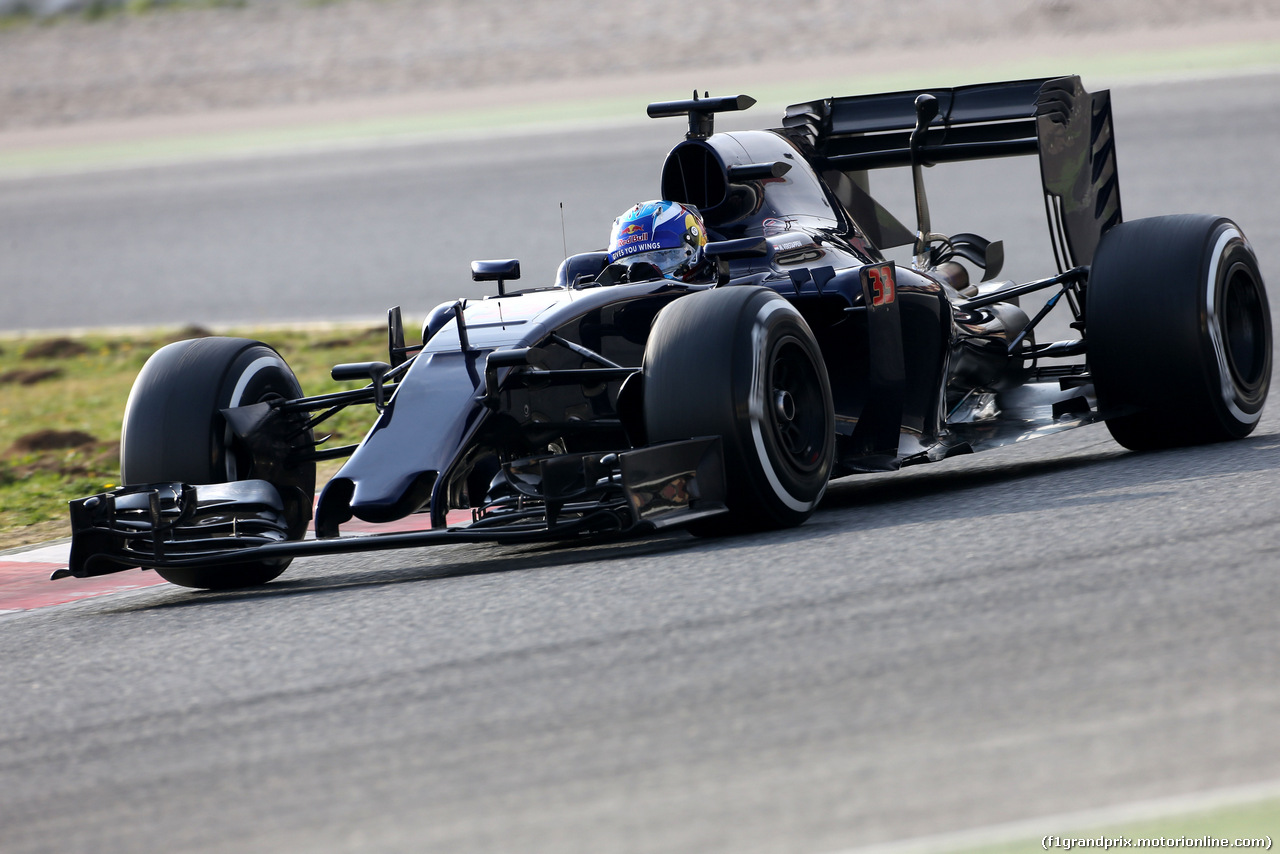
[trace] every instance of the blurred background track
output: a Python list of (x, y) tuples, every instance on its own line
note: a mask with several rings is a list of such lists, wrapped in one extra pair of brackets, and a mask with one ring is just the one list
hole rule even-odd
[[(524, 128), (519, 134), (477, 130), (468, 137), (388, 138), (300, 149), (296, 144), (268, 156), (213, 154), (165, 164), (0, 180), (0, 332), (196, 323), (211, 327), (333, 320), (380, 322), (389, 306), (402, 305), (409, 318), (421, 318), (440, 301), (492, 292), (470, 281), (468, 263), (477, 258), (520, 258), (527, 287), (549, 284), (564, 253), (599, 249), (615, 216), (629, 205), (657, 194), (662, 157), (685, 133), (682, 121), (643, 119), (644, 98), (637, 98), (630, 122)], [(1146, 84), (1122, 82), (1113, 87), (1121, 192), (1127, 218), (1197, 210), (1234, 216), (1258, 246), (1264, 276), (1280, 282), (1274, 246), (1280, 243), (1273, 199), (1280, 197), (1280, 86), (1275, 73)], [(1006, 276), (1028, 281), (1053, 269), (1034, 157), (934, 167), (927, 174), (935, 228), (948, 232), (973, 231), (1006, 242)], [(905, 222), (913, 222), (908, 179), (892, 170), (872, 177), (874, 189)], [(720, 118), (719, 127), (776, 125), (782, 108), (761, 104), (744, 113)], [(833, 90), (796, 86), (789, 97), (798, 102)], [(1100, 89), (1108, 81), (1085, 76), (1086, 86)]]
[(655, 0), (626, 6), (592, 0), (249, 0), (238, 6), (157, 8), (143, 15), (118, 13), (93, 21), (73, 16), (0, 28), (0, 129), (8, 130), (226, 110), (269, 109), (410, 96), (446, 96), (473, 90), (563, 84), (578, 97), (623, 89), (652, 95), (658, 80), (675, 79), (682, 88), (742, 78), (742, 69), (758, 69), (748, 82), (803, 80), (840, 74), (885, 74), (899, 68), (971, 67), (1051, 53), (1066, 66), (1085, 55), (1240, 43), (1276, 37), (1280, 6), (1267, 0), (971, 0), (963, 4), (940, 0), (795, 0), (785, 3), (757, 0)]
[[(934, 467), (835, 482), (815, 519), (800, 529), (708, 542), (677, 533), (638, 542), (482, 549), (455, 547), (301, 561), (263, 590), (202, 594), (167, 586), (0, 617), (0, 851), (269, 851), (822, 852), (1041, 817), (1062, 814), (1280, 780), (1278, 413), (1274, 405), (1245, 442), (1151, 454), (1126, 454), (1097, 426)], [(545, 282), (562, 253), (599, 245), (618, 210), (655, 190), (662, 156), (684, 128), (639, 118), (644, 102), (702, 87), (798, 100), (902, 82), (956, 83), (1024, 73), (1083, 73), (1090, 89), (1113, 84), (1121, 183), (1127, 217), (1202, 210), (1235, 216), (1258, 248), (1265, 277), (1279, 282), (1280, 111), (1275, 2), (979, 2), (741, 3), (666, 4), (346, 2), (316, 7), (280, 2), (12, 28), (0, 33), (1, 157), (59, 148), (81, 153), (0, 181), (0, 328), (371, 317), (397, 301), (418, 312), (442, 298), (484, 293), (465, 273), (470, 258), (521, 256), (530, 283)], [(935, 226), (1006, 239), (1012, 277), (1044, 272), (1049, 262), (1034, 160), (1019, 159), (929, 171)], [(113, 144), (145, 150), (126, 170), (102, 152)], [(308, 134), (268, 146), (262, 129), (309, 128)], [(769, 126), (778, 112), (763, 102), (740, 122)], [(542, 113), (580, 125), (529, 127)], [(348, 133), (353, 123), (403, 123)], [(887, 198), (910, 199), (886, 177)]]

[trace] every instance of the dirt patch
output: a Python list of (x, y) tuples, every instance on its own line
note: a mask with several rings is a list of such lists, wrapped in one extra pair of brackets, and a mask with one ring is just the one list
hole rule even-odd
[(367, 328), (363, 331), (354, 332), (350, 335), (317, 341), (310, 345), (312, 348), (324, 350), (331, 349), (338, 349), (366, 345), (370, 339), (376, 340), (385, 338), (387, 334), (387, 327), (383, 326)]
[(119, 469), (120, 444), (118, 440), (101, 442), (91, 435), (82, 431), (59, 431), (46, 429), (27, 434), (18, 438), (0, 458), (0, 480), (11, 482), (24, 480), (43, 475), (51, 475), (66, 479), (87, 479), (98, 481), (105, 477), (114, 478)]
[(316, 342), (311, 346), (315, 349), (320, 350), (340, 349), (355, 346), (357, 342), (352, 338), (336, 338)]
[(213, 337), (214, 333), (206, 328), (198, 325), (190, 325), (181, 329), (177, 332), (169, 339), (170, 343), (185, 340)]
[(37, 342), (27, 347), (23, 354), (23, 359), (29, 360), (46, 359), (59, 359), (72, 358), (89, 353), (89, 348), (83, 342), (63, 337)]
[(21, 436), (15, 440), (10, 449), (10, 454), (23, 454), (75, 448), (96, 443), (98, 440), (90, 434), (78, 430), (63, 431), (43, 429)]
[(46, 369), (32, 369), (28, 370), (20, 369), (0, 373), (0, 385), (10, 384), (33, 385), (46, 381), (60, 378), (64, 374), (61, 368), (48, 368)]

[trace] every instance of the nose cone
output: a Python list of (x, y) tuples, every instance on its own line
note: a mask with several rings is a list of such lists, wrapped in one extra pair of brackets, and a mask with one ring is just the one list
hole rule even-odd
[(402, 379), (387, 406), (364, 440), (323, 492), (317, 512), (317, 529), (324, 535), (333, 535), (332, 527), (353, 516), (372, 522), (389, 522), (414, 512), (430, 502), (439, 473), (450, 469), (467, 438), (486, 412), (480, 400), (485, 352), (454, 352), (421, 354)]

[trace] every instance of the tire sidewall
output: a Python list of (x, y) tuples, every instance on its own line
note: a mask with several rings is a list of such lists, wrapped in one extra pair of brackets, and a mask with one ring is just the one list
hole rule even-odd
[(302, 393), (297, 379), (282, 357), (273, 349), (265, 345), (258, 345), (242, 351), (227, 371), (217, 398), (215, 424), (222, 426), (215, 458), (215, 471), (229, 482), (252, 476), (252, 462), (234, 451), (234, 435), (219, 410), (264, 402), (273, 398), (297, 399)]
[(735, 401), (746, 401), (746, 419), (742, 421), (738, 441), (746, 452), (741, 455), (747, 474), (754, 482), (753, 492), (771, 502), (773, 516), (801, 521), (813, 512), (825, 493), (834, 457), (834, 411), (829, 402), (823, 413), (825, 440), (814, 463), (805, 472), (792, 464), (789, 455), (782, 447), (768, 408), (773, 405), (770, 396), (776, 360), (783, 348), (798, 347), (807, 355), (826, 400), (831, 400), (829, 381), (822, 358), (811, 331), (801, 315), (788, 301), (772, 292), (762, 292), (759, 298), (747, 302), (739, 328), (750, 329), (749, 335), (740, 334), (736, 342)]
[(1264, 324), (1260, 336), (1258, 359), (1260, 364), (1244, 372), (1252, 376), (1243, 376), (1229, 353), (1229, 334), (1226, 330), (1229, 290), (1245, 288), (1251, 291), (1264, 313), (1269, 315), (1269, 308), (1255, 256), (1238, 226), (1224, 219), (1206, 241), (1206, 258), (1201, 274), (1203, 293), (1201, 300), (1201, 336), (1206, 388), (1215, 408), (1218, 420), (1233, 436), (1242, 437), (1252, 432), (1260, 418), (1269, 390), (1272, 342), (1269, 324)]

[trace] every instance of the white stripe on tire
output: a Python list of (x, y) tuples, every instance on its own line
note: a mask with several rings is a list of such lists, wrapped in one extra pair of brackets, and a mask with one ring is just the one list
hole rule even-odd
[(1261, 416), (1261, 409), (1254, 414), (1245, 413), (1236, 402), (1234, 394), (1235, 383), (1231, 375), (1228, 359), (1223, 342), (1219, 333), (1215, 306), (1217, 282), (1219, 269), (1227, 244), (1234, 239), (1244, 240), (1243, 234), (1237, 228), (1229, 227), (1220, 236), (1213, 250), (1212, 261), (1206, 283), (1207, 297), (1208, 331), (1213, 346), (1219, 374), (1221, 395), (1231, 415), (1243, 424), (1255, 424)]
[[(285, 364), (277, 355), (260, 357), (252, 362), (240, 376), (229, 400), (227, 407), (232, 408), (242, 405), (242, 398), (249, 384), (257, 373), (270, 367)], [(239, 475), (234, 454), (227, 453), (225, 463), (228, 482), (239, 480)], [(224, 447), (230, 447), (232, 440), (231, 429), (229, 425), (225, 428), (224, 437)]]
[(762, 427), (768, 395), (764, 388), (765, 378), (764, 362), (767, 356), (764, 321), (776, 310), (788, 310), (803, 322), (799, 314), (789, 302), (770, 299), (762, 306), (756, 316), (752, 331), (752, 346), (754, 352), (762, 356), (754, 362), (749, 399), (749, 416), (753, 442), (764, 474), (775, 496), (793, 511), (804, 513), (813, 510), (825, 493), (825, 482), (812, 502), (800, 502), (781, 484), (763, 442)]

